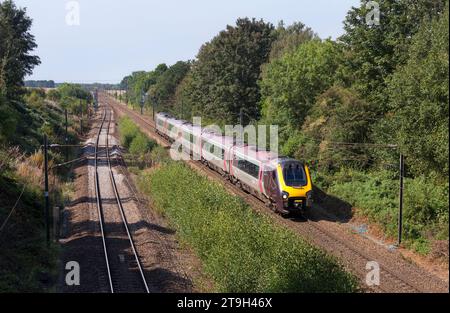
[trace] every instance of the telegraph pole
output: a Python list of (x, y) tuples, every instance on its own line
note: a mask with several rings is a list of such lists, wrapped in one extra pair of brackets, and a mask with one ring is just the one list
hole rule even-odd
[(67, 107), (65, 110), (65, 142), (66, 146), (65, 157), (65, 161), (68, 162), (68, 146), (67, 148), (68, 142), (68, 116)]
[(80, 109), (81, 113), (80, 122), (80, 132), (82, 136), (83, 133), (83, 112), (82, 99), (80, 99)]
[(50, 231), (49, 210), (49, 192), (48, 171), (48, 141), (47, 136), (48, 135), (44, 134), (44, 186), (45, 208), (45, 216), (46, 234), (46, 238), (47, 246), (49, 245), (50, 241)]
[(399, 205), (398, 226), (398, 246), (400, 246), (402, 239), (403, 218), (403, 207), (404, 187), (404, 155), (400, 153), (400, 179), (399, 200)]

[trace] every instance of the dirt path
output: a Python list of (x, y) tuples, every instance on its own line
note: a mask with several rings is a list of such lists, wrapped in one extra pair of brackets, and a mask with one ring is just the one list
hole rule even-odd
[[(111, 150), (113, 173), (123, 205), (124, 211), (144, 272), (145, 277), (151, 292), (195, 292), (200, 290), (194, 286), (193, 281), (201, 281), (206, 279), (200, 270), (199, 262), (190, 251), (180, 248), (173, 229), (151, 212), (137, 192), (122, 160), (115, 123), (111, 123), (109, 139)], [(75, 197), (63, 212), (61, 247), (61, 272), (58, 292), (109, 292), (109, 285), (97, 211), (94, 178), (95, 173), (93, 156), (75, 168)], [(111, 262), (126, 263), (130, 269), (137, 266), (132, 254), (121, 231), (123, 226), (110, 180), (109, 171), (104, 154), (100, 156), (98, 169), (105, 224), (105, 229), (113, 240), (110, 245)], [(65, 281), (65, 263), (76, 260), (80, 266), (80, 286), (66, 286)], [(96, 116), (82, 152), (87, 157), (93, 153), (95, 141), (103, 110), (101, 107)], [(114, 273), (121, 278), (120, 287), (114, 288), (119, 292), (136, 292), (141, 291), (132, 275), (124, 273)], [(103, 151), (106, 141), (106, 130), (101, 132), (99, 151)], [(100, 103), (104, 105), (104, 100), (100, 98)]]
[[(449, 292), (448, 279), (444, 279), (422, 267), (405, 259), (398, 250), (390, 249), (354, 232), (346, 225), (337, 223), (335, 219), (323, 208), (317, 205), (307, 219), (285, 219), (271, 212), (258, 200), (242, 191), (223, 179), (220, 175), (206, 168), (199, 163), (190, 161), (189, 165), (198, 172), (222, 184), (231, 193), (241, 197), (256, 210), (270, 216), (273, 220), (294, 230), (307, 240), (338, 258), (346, 268), (360, 278), (361, 288), (368, 292), (386, 292), (390, 293), (405, 292)], [(111, 98), (109, 99), (118, 115), (129, 115), (141, 129), (141, 130), (164, 146), (169, 145), (154, 132), (154, 125), (150, 118), (141, 116), (135, 112)], [(367, 286), (366, 277), (370, 269), (366, 268), (369, 262), (376, 262), (380, 268), (380, 286)]]

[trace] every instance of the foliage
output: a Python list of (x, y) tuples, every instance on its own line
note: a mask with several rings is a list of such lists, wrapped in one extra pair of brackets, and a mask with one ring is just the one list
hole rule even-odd
[(300, 22), (294, 23), (285, 28), (284, 22), (280, 22), (275, 32), (276, 39), (273, 43), (271, 48), (269, 60), (271, 61), (277, 59), (281, 57), (287, 53), (291, 53), (295, 51), (298, 47), (300, 45), (310, 40), (314, 39), (318, 39), (318, 35), (314, 33), (312, 29), (308, 27), (304, 24)]
[(277, 226), (267, 218), (255, 213), (237, 197), (229, 195), (221, 186), (195, 173), (182, 163), (173, 162), (149, 172), (143, 172), (140, 177), (140, 187), (153, 198), (157, 207), (165, 213), (175, 225), (181, 238), (193, 247), (202, 260), (206, 271), (213, 277), (219, 290), (223, 292), (351, 292), (356, 290), (356, 280), (348, 274), (330, 257), (303, 241), (296, 235), (283, 227)]
[(119, 120), (119, 130), (121, 143), (124, 147), (128, 149), (131, 154), (142, 157), (149, 152), (156, 146), (156, 142), (150, 139), (141, 132), (136, 124), (128, 117), (124, 117)]
[(126, 96), (128, 102), (135, 106), (140, 106), (144, 94), (147, 93), (150, 87), (151, 86), (157, 83), (158, 79), (168, 68), (166, 64), (160, 64), (154, 70), (149, 72), (141, 71), (134, 72), (130, 75), (125, 77), (120, 84), (121, 88), (127, 91)]
[(177, 87), (187, 74), (189, 72), (191, 64), (187, 62), (180, 61), (169, 67), (166, 71), (159, 76), (156, 83), (150, 87), (149, 92), (151, 96), (151, 101), (156, 103), (158, 107), (158, 111), (170, 112), (176, 115), (181, 115), (182, 111), (179, 111), (178, 107), (175, 102), (175, 95)]
[(243, 109), (246, 123), (259, 117), (259, 106), (260, 92), (257, 83), (260, 76), (260, 68), (268, 59), (271, 46), (274, 40), (273, 26), (261, 20), (238, 19), (235, 26), (227, 26), (227, 29), (202, 46), (197, 57), (197, 61), (193, 64), (192, 69), (181, 100), (192, 114), (213, 119), (219, 122), (230, 124), (238, 121), (240, 110)]
[(386, 80), (395, 71), (397, 67), (405, 63), (411, 39), (418, 30), (424, 18), (434, 17), (444, 10), (446, 0), (426, 0), (422, 1), (410, 0), (389, 0), (379, 1), (380, 15), (380, 25), (367, 26), (366, 16), (372, 8), (366, 6), (367, 1), (361, 0), (361, 6), (352, 8), (348, 13), (344, 23), (345, 34), (340, 39), (346, 46), (348, 51), (345, 63), (350, 84), (371, 104), (381, 113), (385, 112), (388, 96), (385, 92)]
[(131, 143), (133, 140), (137, 135), (139, 131), (139, 129), (129, 117), (125, 117), (120, 119), (118, 125), (119, 125), (120, 141), (123, 146), (128, 149), (130, 148)]
[[(44, 209), (43, 201), (36, 200), (42, 198), (40, 189), (28, 183), (20, 202), (15, 212), (11, 217), (6, 227), (0, 235), (2, 251), (2, 256), (0, 260), (0, 292), (42, 292), (49, 288), (49, 283), (46, 284), (41, 281), (43, 277), (47, 277), (51, 280), (55, 278), (53, 270), (57, 268), (56, 259), (56, 249), (52, 245), (50, 249), (45, 244)], [(14, 176), (10, 177), (3, 176), (6, 173), (0, 173), (0, 219), (2, 222), (13, 206), (15, 201), (19, 196), (23, 187)]]
[[(323, 179), (329, 183), (328, 188), (329, 192), (350, 203), (358, 208), (358, 214), (369, 218), (369, 220), (378, 224), (384, 229), (387, 235), (395, 238), (397, 231), (398, 201), (398, 177), (390, 171), (362, 172), (343, 167), (341, 171)], [(413, 179), (409, 178), (405, 180), (404, 225), (404, 236), (409, 246), (414, 246), (420, 243), (430, 242), (434, 239), (448, 239), (448, 218), (449, 214), (448, 207), (448, 183), (441, 184), (437, 175), (432, 173), (427, 176), (423, 175)]]
[(368, 161), (367, 151), (357, 147), (339, 146), (334, 145), (335, 142), (351, 143), (362, 143), (369, 142), (369, 132), (374, 113), (370, 111), (371, 107), (363, 100), (360, 99), (354, 92), (337, 86), (333, 86), (318, 97), (302, 128), (302, 132), (309, 140), (298, 146), (299, 148), (294, 154), (308, 160), (317, 160), (320, 167), (328, 170), (337, 169), (343, 166), (363, 167), (368, 166)]
[(40, 63), (39, 57), (30, 54), (37, 46), (34, 40), (34, 36), (29, 32), (31, 27), (32, 21), (26, 14), (26, 10), (19, 8), (10, 0), (0, 2), (0, 89), (6, 98), (12, 100), (18, 100), (22, 92), (23, 80), (26, 74), (32, 74), (32, 69)]
[(449, 148), (449, 39), (448, 4), (445, 11), (440, 17), (428, 22), (423, 23), (418, 33), (413, 37), (406, 64), (398, 69), (388, 84), (388, 88), (390, 97), (389, 108), (392, 114), (386, 119), (389, 127), (387, 131), (392, 135), (392, 141), (399, 143), (407, 159), (411, 173), (415, 175), (429, 171), (441, 171), (443, 176), (448, 176), (449, 172), (448, 162)]
[(342, 55), (341, 48), (336, 44), (329, 40), (324, 41), (316, 40), (312, 40), (299, 46), (295, 52), (289, 53), (278, 59), (273, 60), (266, 68), (260, 83), (262, 96), (262, 111), (263, 121), (272, 124), (279, 125), (280, 131), (281, 141), (286, 141), (291, 132), (300, 129), (305, 119), (314, 103), (317, 96), (333, 85), (336, 79), (339, 64), (342, 60)]
[(147, 152), (151, 151), (154, 145), (154, 142), (148, 139), (148, 137), (141, 133), (137, 133), (137, 134), (133, 139), (131, 142), (129, 150), (131, 154), (142, 156), (146, 154)]
[(15, 132), (19, 117), (17, 112), (13, 109), (9, 102), (4, 95), (0, 91), (0, 115), (2, 118), (0, 125), (0, 144), (6, 142)]

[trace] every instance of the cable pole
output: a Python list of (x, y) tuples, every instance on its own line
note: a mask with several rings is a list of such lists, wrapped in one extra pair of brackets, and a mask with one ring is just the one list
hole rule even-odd
[(46, 234), (46, 238), (47, 246), (49, 246), (50, 240), (50, 231), (49, 210), (49, 192), (48, 171), (48, 141), (47, 136), (48, 135), (44, 134), (44, 186), (45, 208), (45, 216)]
[[(65, 110), (65, 143), (67, 146), (68, 142), (68, 116), (67, 107)], [(66, 147), (65, 156), (66, 163), (68, 160), (68, 147)]]
[(153, 106), (153, 121), (155, 121), (155, 116), (157, 108), (157, 102), (156, 97), (153, 97), (153, 102), (152, 100)]
[(403, 207), (404, 187), (404, 155), (400, 153), (400, 179), (399, 200), (399, 205), (398, 226), (398, 246), (400, 246), (402, 239), (403, 218)]

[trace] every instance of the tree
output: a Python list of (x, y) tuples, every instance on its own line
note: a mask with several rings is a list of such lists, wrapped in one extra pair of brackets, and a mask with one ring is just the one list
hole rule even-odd
[(260, 20), (237, 19), (236, 26), (229, 26), (209, 42), (202, 46), (197, 57), (197, 61), (193, 64), (189, 80), (189, 84), (184, 86), (188, 89), (184, 94), (188, 97), (182, 100), (193, 112), (216, 122), (230, 124), (239, 121), (239, 112), (243, 108), (246, 121), (259, 118), (259, 109), (260, 91), (257, 82), (260, 77), (261, 67), (268, 59), (271, 47), (274, 40), (273, 25)]
[(385, 90), (386, 86), (386, 81), (396, 68), (404, 64), (406, 60), (407, 53), (412, 37), (418, 30), (424, 18), (436, 16), (444, 9), (446, 0), (425, 0), (421, 1), (411, 0), (388, 0), (378, 1), (380, 8), (380, 24), (369, 26), (366, 20), (366, 16), (371, 8), (366, 7), (367, 1), (362, 0), (360, 6), (349, 11), (344, 23), (345, 34), (339, 40), (346, 45), (347, 51), (346, 65), (349, 82), (368, 102), (378, 109), (380, 116), (386, 112), (388, 100)]
[(130, 75), (125, 77), (120, 84), (121, 88), (127, 91), (126, 96), (128, 101), (134, 105), (139, 106), (141, 102), (143, 93), (148, 92), (150, 87), (155, 84), (156, 84), (159, 78), (168, 68), (166, 64), (160, 64), (152, 71), (148, 72), (142, 71), (138, 71), (134, 72)]
[(2, 120), (0, 124), (0, 141), (7, 141), (15, 133), (20, 120), (23, 119), (27, 112), (24, 106), (20, 104), (22, 93), (23, 80), (26, 74), (31, 74), (32, 69), (40, 63), (39, 58), (29, 54), (36, 46), (33, 35), (29, 31), (32, 23), (31, 19), (27, 17), (25, 9), (18, 9), (13, 2), (7, 0), (0, 3), (0, 115)]
[(320, 95), (307, 118), (302, 128), (303, 135), (307, 138), (296, 152), (297, 157), (309, 160), (319, 160), (321, 168), (332, 170), (344, 166), (349, 166), (366, 167), (369, 163), (366, 151), (361, 151), (359, 147), (340, 145), (333, 145), (337, 142), (352, 143), (365, 143), (370, 141), (370, 126), (373, 121), (373, 113), (368, 103), (363, 100), (354, 92), (339, 86), (333, 86)]
[(0, 127), (0, 144), (8, 140), (15, 132), (17, 125), (18, 120), (18, 116), (17, 112), (13, 109), (6, 99), (6, 98), (0, 90), (0, 114), (1, 118)]
[(26, 9), (18, 9), (12, 1), (7, 0), (0, 3), (0, 89), (3, 90), (5, 97), (10, 100), (18, 100), (22, 92), (23, 80), (26, 74), (32, 74), (32, 69), (40, 63), (39, 57), (30, 54), (31, 51), (37, 47), (33, 35), (29, 32), (31, 27), (32, 21), (26, 14)]
[(293, 53), (289, 53), (278, 59), (276, 59), (266, 66), (260, 83), (262, 95), (262, 122), (268, 124), (278, 124), (280, 130), (281, 142), (285, 142), (292, 132), (300, 130), (304, 121), (315, 101), (317, 96), (333, 85), (338, 78), (339, 66), (342, 61), (342, 50), (340, 46), (329, 40), (312, 40), (299, 46)]
[(447, 5), (444, 13), (430, 21), (424, 22), (421, 26), (419, 31), (412, 39), (412, 43), (407, 56), (406, 64), (398, 69), (388, 83), (388, 88), (390, 99), (389, 107), (390, 111), (386, 120), (388, 133), (393, 135), (392, 140), (399, 143), (408, 160), (411, 171), (415, 174), (426, 173), (431, 170), (436, 171), (448, 179), (449, 169), (449, 131), (448, 127), (449, 119), (449, 14)]
[(159, 110), (173, 112), (174, 114), (174, 105), (176, 88), (188, 73), (190, 69), (190, 62), (179, 61), (170, 67), (159, 76), (156, 83), (150, 87), (149, 92), (152, 98), (157, 102)]
[(270, 55), (270, 61), (281, 57), (287, 53), (294, 52), (298, 46), (310, 40), (314, 39), (318, 39), (317, 33), (316, 35), (311, 28), (307, 27), (301, 22), (297, 22), (287, 27), (284, 26), (284, 22), (282, 20), (275, 31), (276, 39), (272, 45)]

